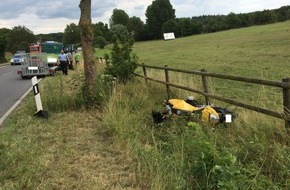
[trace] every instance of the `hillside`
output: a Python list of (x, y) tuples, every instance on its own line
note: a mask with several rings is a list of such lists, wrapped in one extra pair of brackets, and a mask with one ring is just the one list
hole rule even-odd
[(152, 41), (135, 43), (134, 51), (138, 54), (141, 63), (152, 65), (164, 66), (166, 63), (169, 67), (178, 68), (191, 69), (198, 70), (205, 69), (210, 72), (253, 77), (280, 80), (284, 77), (289, 77), (290, 41), (290, 21), (287, 22), (237, 29), (214, 33), (198, 35), (187, 37), (169, 41)]

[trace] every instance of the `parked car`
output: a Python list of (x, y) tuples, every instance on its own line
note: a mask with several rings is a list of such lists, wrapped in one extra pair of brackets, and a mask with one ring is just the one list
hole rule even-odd
[(24, 61), (23, 55), (22, 57), (21, 54), (15, 54), (11, 59), (10, 61), (11, 65), (21, 65)]

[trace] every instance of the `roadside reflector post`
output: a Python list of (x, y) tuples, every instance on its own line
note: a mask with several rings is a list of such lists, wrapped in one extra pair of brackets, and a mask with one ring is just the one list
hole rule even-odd
[(40, 94), (38, 85), (38, 81), (36, 76), (35, 76), (30, 80), (32, 80), (32, 84), (34, 93), (35, 99), (37, 110), (34, 115), (36, 115), (40, 117), (42, 117), (46, 119), (48, 119), (48, 112), (44, 110), (43, 110)]

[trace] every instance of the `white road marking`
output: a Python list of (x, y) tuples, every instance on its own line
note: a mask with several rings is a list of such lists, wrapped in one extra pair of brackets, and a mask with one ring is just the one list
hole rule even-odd
[[(30, 87), (28, 91), (12, 106), (3, 116), (4, 117), (0, 118), (0, 130), (2, 125), (2, 124), (4, 121), (11, 113), (21, 102), (27, 95), (32, 89), (34, 87)], [(39, 79), (38, 82), (39, 83), (41, 79)]]
[(1, 77), (3, 77), (15, 72), (16, 71), (13, 71), (2, 75)]

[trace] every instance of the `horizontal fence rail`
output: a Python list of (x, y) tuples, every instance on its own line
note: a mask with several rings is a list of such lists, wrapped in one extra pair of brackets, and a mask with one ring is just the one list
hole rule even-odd
[(234, 80), (237, 81), (250, 83), (255, 84), (278, 87), (290, 89), (290, 83), (288, 82), (271, 81), (259, 79), (252, 78), (248, 78), (235, 76), (218, 74), (199, 71), (194, 71), (179, 69), (177, 69), (166, 67), (150, 66), (138, 64), (138, 66), (142, 66), (142, 67), (154, 69), (165, 70), (183, 73), (192, 74), (196, 75), (212, 77), (230, 80)]
[[(290, 130), (290, 78), (286, 78), (281, 81), (271, 81), (259, 79), (242, 77), (212, 73), (209, 73), (204, 70), (200, 71), (196, 71), (179, 69), (170, 68), (165, 65), (165, 67), (153, 66), (148, 66), (144, 64), (139, 64), (136, 66), (142, 67), (144, 76), (139, 74), (134, 74), (137, 76), (145, 79), (145, 82), (152, 81), (162, 84), (166, 85), (166, 90), (168, 99), (170, 96), (170, 92), (169, 87), (174, 87), (180, 89), (189, 91), (200, 94), (204, 96), (208, 105), (210, 98), (217, 100), (237, 106), (245, 108), (251, 110), (277, 118), (285, 120), (285, 126), (288, 131)], [(229, 80), (244, 82), (254, 84), (269, 86), (281, 88), (283, 89), (283, 101), (284, 113), (278, 113), (275, 111), (270, 110), (250, 105), (234, 100), (229, 99), (225, 98), (215, 95), (209, 93), (208, 90), (207, 80), (206, 77), (211, 77)], [(169, 83), (169, 71), (183, 73), (187, 74), (198, 75), (202, 77), (203, 90), (199, 90), (182, 86), (177, 84)], [(165, 81), (163, 81), (147, 77), (147, 72), (146, 68), (161, 70), (165, 71)]]

